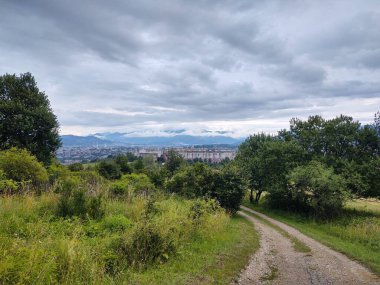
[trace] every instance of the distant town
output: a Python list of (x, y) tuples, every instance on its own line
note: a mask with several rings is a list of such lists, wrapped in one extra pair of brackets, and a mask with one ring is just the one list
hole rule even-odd
[(96, 147), (92, 146), (86, 147), (81, 146), (65, 147), (60, 148), (57, 153), (57, 157), (60, 162), (67, 165), (78, 162), (93, 162), (98, 160), (116, 156), (120, 154), (124, 154), (131, 153), (138, 157), (151, 157), (155, 160), (160, 160), (165, 161), (168, 150), (173, 149), (175, 150), (188, 161), (202, 161), (208, 163), (219, 163), (223, 161), (234, 160), (236, 153), (236, 147), (223, 145), (217, 146), (198, 146), (176, 147), (137, 147), (115, 146), (105, 146), (101, 147), (97, 146)]

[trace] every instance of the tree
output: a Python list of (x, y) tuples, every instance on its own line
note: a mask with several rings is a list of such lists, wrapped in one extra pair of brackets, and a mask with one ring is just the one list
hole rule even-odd
[(167, 155), (167, 159), (165, 163), (165, 167), (172, 176), (176, 170), (180, 168), (180, 166), (184, 164), (185, 162), (184, 158), (177, 152), (174, 150), (172, 149), (168, 151)]
[[(251, 191), (250, 197), (250, 201), (257, 203), (261, 196), (263, 191), (271, 191), (274, 186), (286, 187), (286, 176), (289, 171), (300, 164), (305, 160), (305, 153), (299, 145), (293, 141), (282, 141), (277, 138), (261, 134), (249, 137), (239, 148), (236, 160), (237, 165), (242, 169), (243, 175), (247, 178), (249, 187)], [(253, 197), (253, 192), (255, 192), (255, 197)]]
[(116, 156), (115, 160), (116, 164), (118, 164), (122, 173), (125, 174), (130, 174), (132, 171), (132, 169), (130, 165), (129, 164), (129, 160), (128, 156), (120, 154), (121, 155)]
[(253, 202), (253, 201), (258, 202), (260, 198), (263, 191), (263, 177), (260, 170), (260, 162), (257, 158), (258, 151), (264, 143), (275, 139), (271, 136), (263, 134), (255, 134), (246, 139), (239, 147), (235, 161), (238, 166), (242, 172), (244, 177), (246, 177), (250, 190), (250, 201)]
[(214, 175), (214, 189), (210, 196), (214, 198), (219, 202), (221, 206), (229, 211), (229, 212), (234, 213), (239, 210), (240, 205), (244, 194), (244, 184), (241, 178), (236, 169), (226, 166), (221, 171), (217, 171)]
[(236, 212), (239, 208), (244, 192), (243, 183), (240, 176), (236, 170), (227, 166), (220, 170), (216, 170), (205, 164), (200, 162), (198, 162), (175, 173), (166, 183), (166, 190), (169, 192), (176, 193), (189, 198), (195, 198), (199, 197), (206, 198), (212, 198), (218, 201), (221, 206), (232, 213)]
[(142, 173), (144, 169), (144, 163), (142, 158), (140, 156), (138, 159), (134, 161), (133, 166), (135, 172), (138, 173)]
[(47, 182), (48, 178), (48, 175), (46, 170), (40, 162), (38, 162), (35, 156), (31, 155), (29, 151), (15, 148), (10, 149), (5, 151), (0, 151), (0, 169), (5, 177), (16, 182), (29, 183), (36, 185)]
[[(335, 173), (343, 176), (347, 181), (347, 187), (355, 194), (361, 196), (373, 195), (376, 191), (372, 189), (374, 180), (369, 178), (369, 173), (374, 173), (373, 169), (368, 170), (368, 166), (374, 164), (380, 153), (380, 137), (376, 132), (376, 124), (362, 126), (359, 122), (348, 116), (341, 115), (330, 120), (326, 120), (319, 116), (310, 116), (307, 121), (296, 119), (291, 119), (290, 131), (281, 131), (279, 135), (283, 140), (292, 140), (299, 144), (308, 154), (309, 158), (320, 161), (330, 167), (333, 167)], [(377, 116), (375, 115), (375, 123)]]
[(379, 111), (375, 114), (374, 121), (374, 127), (377, 133), (378, 137), (380, 137), (380, 111)]
[(51, 159), (61, 144), (58, 132), (59, 127), (56, 116), (52, 112), (49, 101), (46, 95), (38, 89), (35, 79), (30, 73), (26, 73), (19, 76), (6, 74), (0, 77), (0, 149), (4, 150), (13, 147), (27, 149), (41, 161), (45, 164), (49, 164)]

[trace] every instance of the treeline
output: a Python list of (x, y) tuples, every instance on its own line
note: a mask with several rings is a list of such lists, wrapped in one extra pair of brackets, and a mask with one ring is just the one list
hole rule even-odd
[(334, 215), (341, 210), (346, 200), (355, 197), (380, 197), (380, 128), (379, 113), (377, 113), (373, 124), (362, 125), (351, 117), (342, 115), (330, 120), (324, 119), (320, 116), (311, 116), (305, 121), (293, 118), (290, 122), (290, 130), (280, 130), (277, 135), (256, 134), (249, 137), (239, 148), (235, 163), (241, 171), (250, 191), (250, 200), (257, 203), (265, 191), (267, 204), (272, 207), (316, 214), (325, 217)]

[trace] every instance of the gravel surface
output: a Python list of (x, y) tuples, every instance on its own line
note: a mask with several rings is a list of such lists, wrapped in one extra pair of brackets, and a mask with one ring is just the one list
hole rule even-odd
[(271, 227), (262, 222), (253, 216), (240, 212), (238, 213), (254, 224), (261, 237), (259, 250), (255, 253), (235, 284), (293, 284), (297, 285), (310, 284), (343, 284), (347, 285), (354, 284), (380, 284), (379, 278), (359, 263), (350, 259), (344, 255), (329, 248), (299, 232), (299, 231), (285, 224), (271, 218), (265, 215), (242, 206), (241, 208), (263, 218), (286, 231), (291, 235), (297, 238), (311, 248), (311, 253), (304, 253), (295, 251), (290, 240)]

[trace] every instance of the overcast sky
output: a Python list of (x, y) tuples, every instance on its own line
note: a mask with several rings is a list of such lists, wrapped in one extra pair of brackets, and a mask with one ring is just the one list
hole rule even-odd
[(331, 118), (342, 113), (350, 115), (364, 123), (372, 121), (375, 112), (380, 110), (380, 0), (334, 1), (254, 1), (250, 0), (132, 1), (57, 0), (28, 1), (0, 0), (0, 74), (32, 72), (41, 90), (45, 91), (60, 122), (62, 134), (85, 134), (108, 131), (155, 133), (166, 130), (185, 129), (187, 133), (197, 134), (207, 131), (225, 131), (230, 135), (237, 137), (260, 131), (272, 132), (288, 126), (290, 117), (306, 118), (310, 115), (318, 114)]

